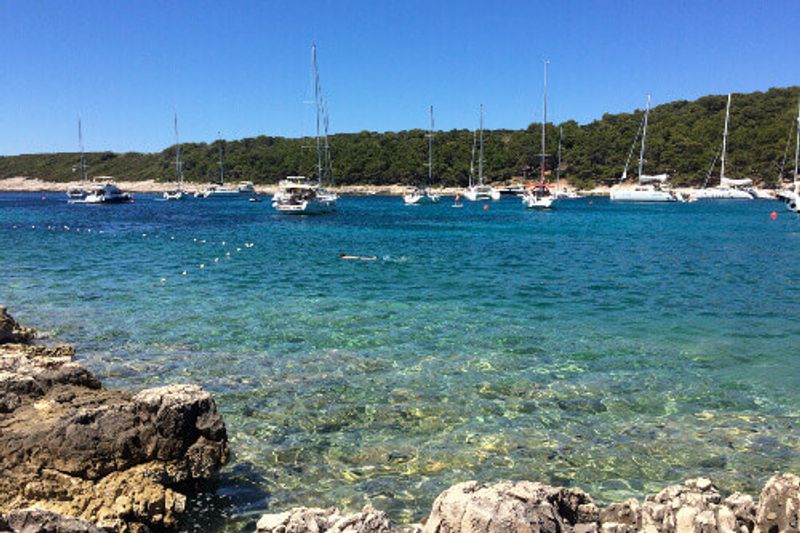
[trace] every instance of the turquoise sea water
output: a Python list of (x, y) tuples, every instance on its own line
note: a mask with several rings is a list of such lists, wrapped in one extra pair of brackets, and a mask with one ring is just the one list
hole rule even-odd
[[(43, 330), (50, 340), (75, 343), (79, 356), (108, 386), (137, 389), (172, 382), (197, 382), (213, 392), (227, 423), (234, 455), (219, 484), (194, 502), (192, 528), (208, 529), (202, 514), (211, 508), (232, 518), (214, 522), (214, 529), (249, 527), (256, 513), (299, 505), (360, 507), (368, 500), (401, 522), (426, 516), (433, 498), (448, 485), (465, 480), (529, 479), (583, 487), (601, 501), (641, 495), (690, 476), (709, 475), (725, 489), (756, 491), (775, 469), (800, 471), (800, 222), (775, 202), (703, 202), (675, 205), (610, 204), (606, 199), (571, 200), (550, 212), (525, 211), (517, 198), (453, 209), (448, 198), (436, 206), (404, 207), (399, 198), (342, 198), (335, 216), (277, 217), (267, 201), (255, 204), (234, 200), (164, 202), (140, 194), (135, 204), (114, 206), (69, 205), (61, 194), (4, 194), (0, 196), (0, 299), (20, 321)], [(340, 261), (342, 252), (384, 257), (376, 262)]]

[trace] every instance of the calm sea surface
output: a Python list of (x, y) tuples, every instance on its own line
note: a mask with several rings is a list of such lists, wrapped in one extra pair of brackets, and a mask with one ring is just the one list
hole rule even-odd
[[(76, 344), (79, 358), (109, 386), (137, 389), (168, 383), (194, 382), (213, 392), (226, 421), (234, 455), (219, 484), (195, 500), (188, 528), (209, 529), (204, 515), (229, 515), (212, 523), (216, 529), (250, 528), (258, 513), (299, 505), (360, 507), (368, 500), (401, 522), (426, 516), (433, 498), (450, 484), (466, 480), (529, 479), (582, 487), (603, 501), (644, 494), (691, 476), (708, 475), (726, 490), (755, 490), (776, 469), (800, 471), (800, 222), (777, 202), (703, 202), (675, 205), (612, 204), (604, 199), (566, 201), (553, 212), (526, 212), (517, 198), (453, 209), (450, 198), (433, 207), (404, 207), (399, 198), (342, 198), (335, 216), (278, 217), (267, 202), (254, 204), (239, 200), (165, 202), (140, 194), (134, 204), (113, 206), (69, 205), (61, 194), (0, 194), (0, 299), (20, 321), (41, 329), (49, 340)], [(378, 255), (385, 260), (373, 262), (339, 260), (339, 253)]]

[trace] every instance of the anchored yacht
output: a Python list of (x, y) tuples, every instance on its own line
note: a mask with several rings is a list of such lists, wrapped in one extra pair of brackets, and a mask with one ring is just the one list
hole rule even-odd
[[(549, 61), (544, 60), (544, 67), (543, 115), (541, 142), (541, 168), (540, 183), (530, 185), (522, 196), (522, 202), (525, 207), (529, 208), (550, 209), (558, 196), (550, 192), (550, 187), (545, 183), (546, 163), (546, 133), (547, 111), (547, 66)], [(559, 139), (559, 148), (560, 146), (560, 137)]]
[(470, 166), (469, 187), (461, 194), (467, 199), (471, 201), (476, 201), (499, 200), (501, 196), (500, 192), (489, 185), (484, 183), (483, 166), (483, 106), (481, 103), (480, 110), (479, 147), (478, 168), (478, 184), (473, 183), (476, 136), (473, 138), (472, 161)]
[(664, 187), (670, 176), (666, 173), (655, 175), (644, 175), (643, 171), (648, 121), (651, 100), (652, 96), (648, 95), (646, 110), (641, 128), (642, 134), (642, 139), (639, 157), (638, 178), (638, 184), (632, 188), (627, 188), (620, 186), (627, 178), (627, 172), (637, 139), (635, 139), (628, 156), (624, 170), (619, 184), (613, 187), (610, 192), (611, 201), (632, 202), (676, 202), (685, 200), (681, 195)]
[(430, 128), (428, 134), (428, 161), (427, 165), (428, 169), (428, 175), (427, 182), (417, 187), (411, 192), (402, 197), (406, 205), (419, 205), (432, 204), (438, 202), (441, 197), (437, 194), (433, 193), (430, 189), (432, 182), (432, 167), (433, 163), (432, 156), (433, 134), (434, 123), (433, 116), (433, 106), (431, 105), (429, 109), (430, 117)]

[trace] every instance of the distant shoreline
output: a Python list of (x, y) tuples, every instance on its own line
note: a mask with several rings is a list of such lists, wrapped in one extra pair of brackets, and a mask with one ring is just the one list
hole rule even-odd
[[(82, 186), (79, 181), (63, 182), (52, 182), (30, 177), (0, 178), (0, 192), (66, 192), (69, 188)], [(412, 186), (397, 184), (391, 185), (351, 185), (334, 187), (335, 192), (343, 195), (362, 196), (376, 195), (389, 196), (401, 196), (411, 190)], [(123, 190), (135, 193), (151, 193), (158, 194), (175, 188), (175, 182), (159, 182), (151, 180), (139, 181), (122, 181), (107, 177), (99, 176), (95, 179), (99, 182), (107, 179), (113, 181)], [(582, 196), (609, 196), (610, 187), (600, 186), (592, 189), (576, 191)], [(434, 187), (433, 190), (440, 195), (453, 196), (462, 192), (465, 187)], [(274, 194), (277, 190), (277, 185), (261, 185), (255, 184), (255, 188), (258, 194)], [(205, 183), (184, 183), (184, 189), (190, 193), (202, 190), (209, 184)], [(573, 189), (569, 184), (564, 184), (566, 188)]]

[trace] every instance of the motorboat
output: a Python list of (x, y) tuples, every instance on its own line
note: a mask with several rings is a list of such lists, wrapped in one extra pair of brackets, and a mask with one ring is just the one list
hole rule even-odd
[(288, 176), (279, 183), (279, 190), (272, 198), (272, 207), (281, 213), (288, 214), (321, 214), (335, 211), (337, 196), (321, 189), (318, 181), (312, 180), (305, 176)]
[(100, 204), (128, 203), (133, 200), (132, 195), (119, 189), (115, 184), (108, 182), (103, 185), (89, 191), (85, 198), (78, 200), (73, 200), (69, 203)]
[(524, 195), (522, 200), (525, 207), (529, 208), (548, 209), (552, 207), (553, 203), (556, 199), (556, 195), (552, 193), (548, 184), (542, 182), (533, 184), (528, 187)]

